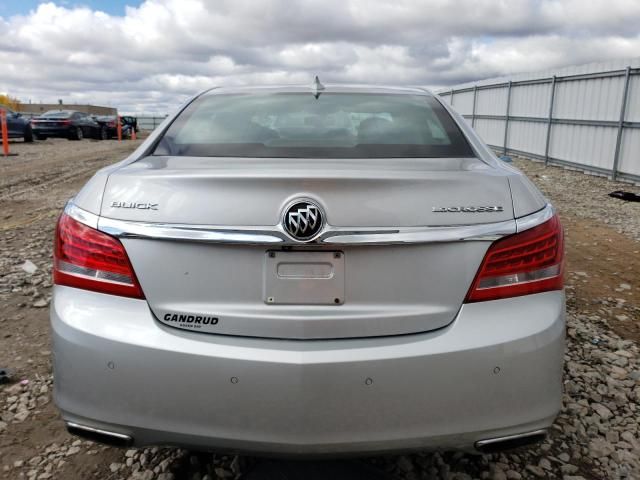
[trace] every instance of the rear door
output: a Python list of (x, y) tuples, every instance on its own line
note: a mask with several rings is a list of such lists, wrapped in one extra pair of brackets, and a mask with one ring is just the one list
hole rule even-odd
[(24, 124), (21, 120), (21, 118), (17, 116), (14, 112), (8, 109), (4, 109), (6, 113), (7, 128), (9, 136), (20, 136), (23, 134)]

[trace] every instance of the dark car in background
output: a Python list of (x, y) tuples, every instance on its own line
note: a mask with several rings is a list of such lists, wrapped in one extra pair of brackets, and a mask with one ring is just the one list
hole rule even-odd
[(115, 116), (105, 115), (97, 116), (99, 115), (92, 115), (92, 119), (100, 125), (106, 132), (105, 139), (109, 139), (113, 138), (117, 136), (116, 118)]
[(138, 132), (137, 117), (129, 116), (121, 116), (120, 119), (121, 119), (121, 123), (123, 127), (128, 129), (130, 135), (132, 131), (135, 131), (136, 135)]
[(9, 138), (23, 138), (25, 142), (33, 142), (33, 134), (31, 125), (28, 119), (27, 119), (20, 114), (4, 106), (0, 106), (0, 110), (4, 110), (6, 114), (8, 134)]
[(52, 110), (32, 119), (31, 126), (36, 139), (43, 140), (50, 137), (67, 138), (71, 140), (80, 140), (84, 138), (107, 139), (107, 129), (96, 121), (86, 113), (69, 110)]
[[(106, 138), (110, 139), (116, 137), (117, 137), (117, 117), (113, 115), (109, 115), (99, 116), (95, 115), (91, 117), (106, 129), (107, 134)], [(130, 116), (121, 116), (120, 121), (122, 132), (122, 137), (125, 138), (131, 137), (131, 133), (134, 131), (138, 134), (137, 118)]]

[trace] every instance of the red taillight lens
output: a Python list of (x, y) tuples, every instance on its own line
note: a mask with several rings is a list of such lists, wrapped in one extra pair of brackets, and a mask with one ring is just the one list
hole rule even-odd
[(143, 299), (144, 295), (132, 267), (122, 243), (117, 239), (85, 225), (75, 220), (66, 214), (62, 214), (58, 221), (54, 249), (54, 266), (53, 273), (54, 283), (109, 294)]
[(563, 286), (563, 258), (564, 254), (563, 233), (558, 217), (554, 215), (551, 219), (542, 224), (525, 231), (499, 240), (492, 244), (486, 254), (467, 296), (466, 302), (486, 301), (554, 290), (561, 290)]

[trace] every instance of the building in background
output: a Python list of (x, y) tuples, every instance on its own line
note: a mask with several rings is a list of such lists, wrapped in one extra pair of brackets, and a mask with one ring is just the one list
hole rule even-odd
[(82, 104), (66, 104), (62, 103), (42, 104), (27, 104), (23, 103), (18, 106), (17, 112), (18, 111), (29, 116), (36, 116), (50, 110), (72, 110), (94, 115), (117, 115), (117, 109), (112, 107), (99, 106)]

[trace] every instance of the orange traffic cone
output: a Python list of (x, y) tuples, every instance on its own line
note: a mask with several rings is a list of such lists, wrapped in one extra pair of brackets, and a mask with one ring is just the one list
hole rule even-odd
[(3, 153), (5, 157), (9, 156), (8, 130), (6, 114), (6, 110), (0, 108), (0, 126), (2, 137), (2, 141)]
[(119, 142), (123, 141), (122, 140), (122, 129), (121, 122), (119, 114), (117, 117), (116, 115), (116, 123), (117, 137)]

